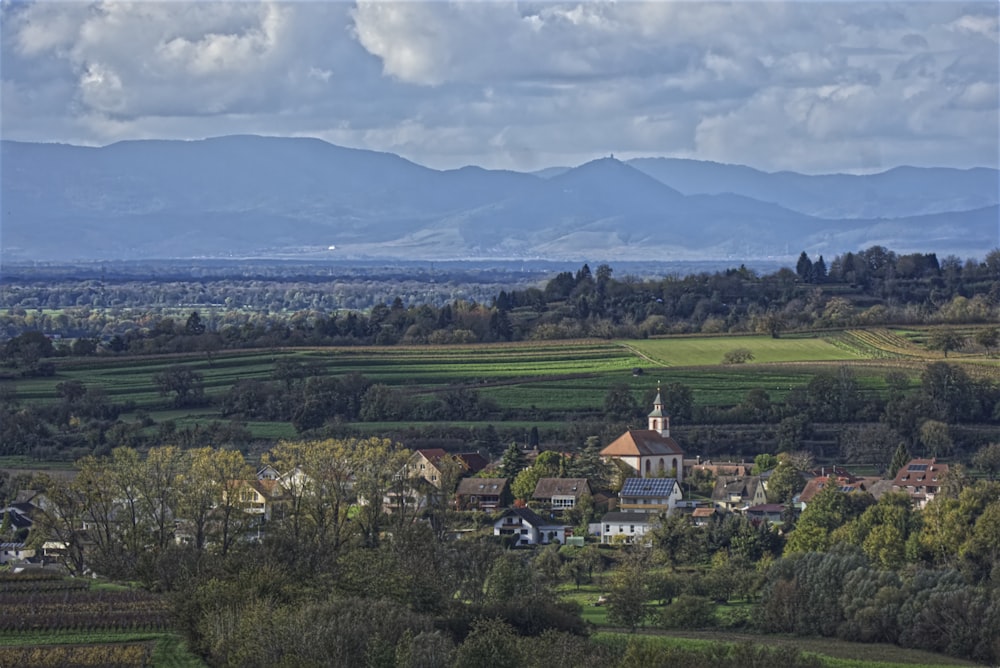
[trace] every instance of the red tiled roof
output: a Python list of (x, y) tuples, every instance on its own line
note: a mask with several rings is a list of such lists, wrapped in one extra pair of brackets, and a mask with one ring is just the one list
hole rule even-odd
[(682, 449), (672, 438), (662, 436), (658, 431), (648, 430), (629, 430), (602, 450), (600, 454), (604, 456), (636, 456), (683, 455)]

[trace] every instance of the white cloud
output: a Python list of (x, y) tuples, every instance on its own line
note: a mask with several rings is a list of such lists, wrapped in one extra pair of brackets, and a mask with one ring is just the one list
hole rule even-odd
[(828, 171), (870, 168), (873, 162), (966, 165), (997, 162), (998, 8), (994, 2), (564, 2), (273, 2), (13, 3), (2, 3), (3, 137), (100, 143), (131, 137), (196, 137), (241, 132), (318, 136), (352, 146), (398, 152), (418, 162), (444, 168), (471, 162), (486, 166), (528, 168), (579, 162), (599, 155), (684, 155), (765, 167)]

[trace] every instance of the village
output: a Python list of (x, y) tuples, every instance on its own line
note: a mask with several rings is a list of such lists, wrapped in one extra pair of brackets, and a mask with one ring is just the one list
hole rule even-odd
[[(646, 429), (629, 429), (599, 450), (599, 460), (589, 462), (598, 472), (590, 478), (568, 475), (574, 460), (588, 457), (586, 452), (574, 455), (511, 444), (501, 460), (491, 462), (479, 452), (449, 452), (442, 448), (425, 448), (401, 453), (406, 459), (386, 483), (380, 501), (375, 503), (354, 489), (353, 471), (344, 470), (342, 499), (394, 516), (425, 522), (434, 507), (454, 512), (447, 538), (456, 539), (476, 531), (462, 516), (489, 517), (493, 535), (510, 549), (555, 544), (580, 546), (590, 543), (608, 546), (642, 543), (666, 516), (681, 516), (702, 527), (726, 515), (741, 515), (756, 524), (766, 524), (778, 530), (791, 524), (821, 490), (831, 486), (841, 493), (864, 495), (874, 503), (887, 493), (905, 493), (917, 509), (933, 500), (948, 476), (949, 465), (932, 458), (914, 458), (897, 462), (893, 477), (859, 476), (840, 466), (809, 467), (811, 459), (800, 454), (759, 456), (750, 462), (714, 461), (688, 456), (670, 434), (670, 423), (658, 389)], [(136, 499), (112, 498), (101, 519), (93, 509), (74, 504), (77, 516), (66, 516), (66, 507), (53, 503), (44, 490), (21, 489), (1, 511), (4, 543), (0, 544), (0, 563), (18, 572), (44, 568), (73, 574), (114, 575), (96, 571), (87, 557), (99, 526), (122, 522), (128, 505)], [(227, 540), (260, 541), (274, 523), (285, 519), (317, 483), (300, 464), (283, 471), (266, 462), (253, 476), (209, 481), (218, 498), (208, 498), (209, 512), (227, 511)], [(212, 521), (208, 516), (196, 532), (182, 510), (163, 505), (147, 519), (161, 524), (167, 535), (178, 544), (198, 543), (199, 548), (209, 547)]]

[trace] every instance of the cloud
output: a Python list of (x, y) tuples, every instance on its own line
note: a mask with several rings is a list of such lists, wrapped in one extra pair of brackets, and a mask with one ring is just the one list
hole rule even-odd
[(100, 143), (136, 137), (198, 137), (241, 132), (317, 136), (345, 145), (392, 151), (433, 167), (456, 167), (465, 162), (497, 167), (533, 168), (553, 164), (573, 164), (601, 155), (680, 155), (760, 166), (818, 171), (868, 169), (874, 164), (990, 164), (997, 160), (998, 9), (994, 2), (737, 2), (360, 2), (356, 4), (317, 2), (8, 2), (2, 3), (3, 137)]

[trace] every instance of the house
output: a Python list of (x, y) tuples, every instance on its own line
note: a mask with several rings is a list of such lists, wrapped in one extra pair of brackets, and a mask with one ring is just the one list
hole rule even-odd
[(696, 526), (706, 526), (716, 517), (716, 509), (713, 507), (696, 507), (691, 514), (692, 520)]
[(464, 468), (464, 475), (475, 475), (485, 469), (489, 464), (489, 460), (477, 452), (461, 452), (454, 455), (462, 464)]
[(601, 520), (601, 544), (609, 544), (620, 541), (631, 543), (643, 537), (657, 525), (659, 513), (614, 511), (605, 514)]
[(466, 452), (454, 454), (450, 454), (442, 448), (423, 448), (413, 452), (406, 466), (407, 477), (422, 478), (435, 487), (439, 488), (447, 474), (445, 467), (445, 462), (455, 462), (461, 470), (449, 472), (460, 475), (474, 475), (485, 468), (489, 463), (481, 454), (474, 452)]
[(494, 510), (507, 505), (511, 501), (507, 478), (474, 478), (465, 478), (460, 481), (456, 493), (456, 506), (461, 510)]
[(285, 492), (278, 479), (260, 479), (231, 481), (228, 486), (237, 496), (239, 504), (244, 512), (248, 514), (262, 516), (264, 520), (269, 520), (279, 512), (279, 508), (285, 502)]
[(278, 480), (281, 476), (279, 471), (274, 466), (267, 464), (260, 468), (257, 472), (257, 480)]
[(755, 523), (761, 523), (765, 522), (773, 524), (779, 524), (783, 523), (783, 514), (786, 508), (781, 504), (759, 504), (747, 508), (745, 514), (748, 519)]
[(699, 457), (684, 460), (683, 465), (685, 475), (695, 475), (703, 472), (708, 473), (715, 477), (724, 475), (729, 476), (745, 477), (751, 474), (753, 463), (724, 461), (720, 462), (716, 462), (711, 460), (703, 460)]
[(584, 478), (540, 478), (531, 499), (549, 505), (552, 510), (561, 510), (575, 507), (584, 495), (591, 495), (591, 489), (588, 480)]
[(866, 492), (864, 481), (849, 475), (821, 475), (809, 480), (801, 492), (793, 498), (793, 503), (795, 503), (799, 510), (803, 510), (817, 493), (832, 483), (843, 493), (860, 492)]
[(948, 464), (938, 463), (935, 458), (925, 459), (917, 458), (912, 460), (898, 471), (893, 481), (893, 490), (907, 493), (918, 508), (922, 508), (935, 497), (945, 476), (948, 474), (949, 468)]
[(0, 544), (0, 565), (25, 560), (34, 557), (36, 551), (33, 549), (26, 548), (25, 544), (20, 542), (5, 542)]
[(14, 503), (5, 508), (0, 508), (0, 527), (6, 521), (9, 527), (14, 533), (23, 532), (26, 534), (33, 524), (33, 517), (40, 510), (28, 503)]
[(619, 510), (626, 512), (669, 512), (673, 510), (682, 497), (680, 486), (675, 478), (626, 478), (619, 494)]
[(607, 461), (618, 462), (630, 468), (636, 476), (645, 478), (673, 476), (681, 483), (683, 476), (683, 451), (669, 433), (669, 417), (664, 413), (661, 395), (658, 391), (653, 403), (653, 410), (648, 416), (648, 430), (628, 430), (601, 451), (600, 455)]
[(733, 511), (751, 506), (767, 503), (766, 495), (763, 482), (759, 476), (718, 476), (712, 495), (712, 501), (716, 508), (725, 511)]
[(555, 543), (561, 544), (565, 542), (565, 526), (544, 519), (529, 509), (516, 507), (505, 510), (498, 519), (494, 520), (494, 535), (516, 537), (515, 545), (520, 546)]

